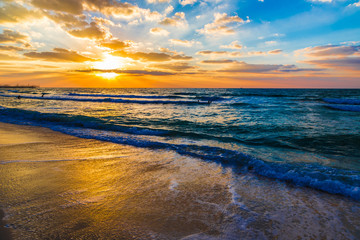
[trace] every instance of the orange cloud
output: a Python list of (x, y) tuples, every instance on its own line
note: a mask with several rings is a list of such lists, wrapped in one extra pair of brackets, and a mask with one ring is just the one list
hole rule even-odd
[(29, 38), (28, 36), (20, 33), (19, 32), (8, 29), (4, 29), (2, 34), (0, 34), (0, 43), (19, 43), (26, 44)]
[(113, 40), (109, 40), (107, 41), (101, 42), (101, 46), (112, 49), (113, 50), (120, 50), (130, 46), (130, 44), (126, 42), (118, 40), (119, 39), (111, 39)]
[(154, 28), (152, 28), (150, 29), (150, 33), (158, 35), (162, 35), (166, 36), (169, 35), (169, 32), (166, 30), (162, 28), (158, 27)]
[(82, 38), (97, 39), (102, 39), (112, 36), (103, 28), (102, 28), (94, 22), (91, 22), (90, 25), (85, 27), (68, 31), (68, 33), (76, 37)]
[(15, 23), (20, 22), (26, 20), (37, 18), (41, 18), (42, 17), (39, 11), (29, 10), (28, 9), (16, 3), (12, 2), (13, 3), (5, 3), (0, 9), (0, 24), (9, 23)]
[(33, 58), (48, 61), (52, 61), (77, 62), (96, 61), (95, 59), (92, 59), (79, 54), (77, 52), (61, 48), (55, 48), (53, 50), (55, 51), (51, 52), (33, 52), (25, 53), (24, 56), (31, 58)]
[(50, 10), (65, 12), (75, 14), (81, 14), (83, 10), (82, 2), (77, 0), (32, 0), (31, 2), (33, 6), (43, 9)]
[(126, 57), (131, 58), (135, 60), (139, 60), (147, 62), (147, 61), (154, 62), (160, 62), (174, 60), (189, 60), (193, 58), (189, 56), (178, 55), (174, 55), (165, 53), (158, 53), (152, 52), (148, 53), (142, 52), (137, 52), (133, 53), (122, 51), (117, 51), (111, 54), (115, 56)]
[(232, 43), (228, 45), (224, 45), (220, 46), (220, 48), (229, 49), (241, 49), (242, 47), (243, 46), (239, 44), (238, 41), (232, 41), (234, 42), (230, 42)]

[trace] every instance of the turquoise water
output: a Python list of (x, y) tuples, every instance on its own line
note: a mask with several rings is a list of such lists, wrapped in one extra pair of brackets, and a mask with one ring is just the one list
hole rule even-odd
[(232, 168), (234, 172), (252, 174), (330, 193), (343, 195), (360, 201), (360, 90), (335, 89), (331, 90), (279, 89), (47, 89), (38, 89), (0, 89), (0, 120), (4, 122), (47, 127), (71, 135), (83, 138), (95, 139), (156, 150), (173, 151), (181, 155), (197, 158), (202, 161), (219, 163), (224, 166)]

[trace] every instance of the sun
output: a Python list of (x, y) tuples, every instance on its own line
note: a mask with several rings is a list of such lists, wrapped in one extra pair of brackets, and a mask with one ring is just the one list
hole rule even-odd
[(96, 73), (96, 76), (99, 76), (108, 79), (112, 79), (120, 75), (115, 72), (111, 72), (111, 70), (115, 70), (123, 68), (126, 64), (124, 62), (124, 58), (118, 57), (113, 56), (109, 54), (105, 54), (105, 58), (101, 61), (94, 62), (92, 67), (98, 70), (104, 70), (107, 72), (100, 73)]
[(119, 75), (119, 74), (112, 72), (106, 72), (102, 73), (98, 73), (94, 75), (101, 77), (108, 79), (113, 79)]
[(102, 61), (94, 62), (93, 65), (94, 68), (102, 70), (113, 70), (123, 68), (125, 64), (124, 63), (124, 58), (112, 56), (113, 55), (106, 54), (104, 59)]

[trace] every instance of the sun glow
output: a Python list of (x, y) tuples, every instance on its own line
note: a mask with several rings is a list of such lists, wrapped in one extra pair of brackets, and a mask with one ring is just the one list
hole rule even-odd
[(110, 70), (123, 68), (125, 66), (124, 61), (124, 59), (120, 57), (116, 57), (108, 54), (106, 54), (105, 58), (101, 61), (95, 62), (93, 63), (93, 67), (97, 69), (104, 70)]
[(96, 76), (102, 77), (108, 79), (112, 79), (118, 76), (118, 74), (113, 72), (107, 72), (105, 73), (97, 73)]

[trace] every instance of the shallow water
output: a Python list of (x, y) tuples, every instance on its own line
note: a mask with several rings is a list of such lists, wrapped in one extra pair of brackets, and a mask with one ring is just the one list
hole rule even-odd
[[(155, 150), (74, 137), (54, 132), (44, 128), (0, 124), (0, 177), (0, 207), (5, 210), (6, 228), (11, 229), (15, 239), (358, 239), (360, 235), (360, 203), (352, 199), (278, 181), (249, 172), (236, 172), (232, 166), (226, 167), (218, 163), (182, 155), (174, 151), (161, 149)], [(18, 141), (6, 145), (1, 143), (7, 142), (12, 133), (17, 131)]]
[(0, 117), (3, 122), (47, 127), (70, 135), (151, 149), (173, 151), (183, 156), (189, 156), (212, 162), (221, 163), (243, 173), (249, 170), (258, 175), (324, 191), (335, 194), (341, 194), (360, 201), (360, 90), (332, 89), (315, 90), (295, 89), (43, 89), (2, 89), (0, 95)]

